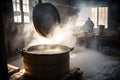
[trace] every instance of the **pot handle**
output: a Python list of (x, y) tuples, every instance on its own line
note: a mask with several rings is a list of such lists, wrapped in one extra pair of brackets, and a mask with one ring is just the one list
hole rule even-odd
[(20, 54), (21, 53), (22, 56), (24, 56), (24, 54), (25, 48), (21, 49), (18, 48), (17, 50)]
[(74, 47), (70, 48), (70, 51), (73, 51), (74, 49)]

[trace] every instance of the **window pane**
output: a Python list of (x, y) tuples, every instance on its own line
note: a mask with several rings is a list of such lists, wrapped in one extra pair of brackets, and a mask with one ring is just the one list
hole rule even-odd
[(29, 16), (24, 15), (24, 22), (30, 22)]
[[(14, 22), (22, 22), (23, 19), (22, 18), (23, 15), (24, 21), (25, 22), (30, 22), (30, 18), (29, 13), (30, 15), (29, 10), (29, 0), (22, 0), (23, 4), (24, 5), (20, 5), (20, 0), (11, 0), (13, 1), (13, 5), (14, 15)], [(22, 15), (21, 15), (21, 11), (20, 6), (23, 7), (23, 12), (26, 12)]]
[[(108, 7), (98, 7), (100, 8), (94, 7), (96, 8), (91, 8), (91, 19), (93, 20), (95, 27), (96, 28), (97, 28), (97, 24), (100, 25), (105, 25), (105, 28), (109, 27), (108, 26)], [(97, 22), (98, 20), (98, 24)]]
[(25, 22), (30, 22), (29, 9), (29, 0), (23, 0), (23, 5), (21, 6), (23, 6), (24, 18), (24, 22), (27, 23)]
[(29, 4), (29, 0), (23, 0), (23, 4)]
[(20, 11), (20, 3), (13, 2), (13, 10), (16, 11)]
[(22, 22), (21, 16), (20, 5), (20, 1), (18, 0), (11, 0), (13, 1), (13, 5), (14, 15), (14, 22)]
[(16, 10), (16, 5), (17, 4), (13, 3), (13, 10), (16, 11), (17, 9)]
[(18, 2), (19, 3), (21, 1), (17, 0), (11, 0), (14, 2)]
[(21, 13), (19, 12), (14, 12), (14, 22), (22, 22), (21, 19)]
[(19, 4), (18, 2), (16, 8), (17, 6), (16, 10), (17, 9), (16, 11), (20, 11), (20, 2)]
[(23, 8), (23, 12), (29, 12), (29, 5), (25, 5), (24, 3)]
[(99, 25), (105, 25), (105, 29), (106, 28), (109, 26), (107, 25), (108, 19), (108, 7), (100, 7), (99, 10)]
[(91, 18), (94, 23), (94, 28), (97, 28), (97, 7), (95, 8), (91, 8)]

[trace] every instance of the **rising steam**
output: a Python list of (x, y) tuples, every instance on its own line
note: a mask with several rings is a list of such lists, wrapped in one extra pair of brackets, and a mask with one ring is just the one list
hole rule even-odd
[[(33, 24), (31, 27), (31, 25), (26, 25), (24, 29), (25, 34), (26, 33), (25, 37), (26, 41), (25, 39), (26, 43), (26, 46), (36, 45), (45, 44), (56, 44), (65, 45), (71, 47), (73, 47), (75, 45), (76, 41), (76, 39), (73, 35), (74, 21), (73, 23), (71, 19), (73, 18), (70, 18), (68, 22), (63, 24), (54, 26), (54, 28), (51, 32), (47, 37), (44, 37), (36, 32), (36, 29), (35, 31)], [(30, 27), (28, 28), (27, 26), (28, 26)], [(30, 37), (32, 38), (29, 38)]]
[[(86, 13), (86, 10), (82, 9), (84, 10), (82, 10), (78, 13), (68, 17), (66, 21), (61, 23), (60, 25), (54, 25), (53, 29), (52, 30), (48, 35), (47, 37), (43, 37), (43, 36), (38, 34), (36, 30), (35, 30), (32, 22), (30, 25), (26, 25), (24, 26), (25, 40), (25, 46), (39, 45), (42, 44), (56, 44), (65, 45), (70, 47), (74, 47), (76, 43), (77, 39), (77, 37), (72, 34), (79, 34), (80, 32), (84, 32), (85, 30), (81, 28), (81, 26), (80, 19), (81, 17), (85, 17), (86, 20), (88, 16), (89, 15), (85, 16), (86, 15), (82, 16), (80, 15)], [(83, 23), (82, 25), (84, 25), (84, 21)], [(65, 16), (64, 13), (63, 15)]]

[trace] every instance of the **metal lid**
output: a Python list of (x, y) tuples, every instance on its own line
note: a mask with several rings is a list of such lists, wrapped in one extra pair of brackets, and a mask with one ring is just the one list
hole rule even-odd
[(54, 25), (55, 24), (61, 23), (60, 22), (60, 16), (55, 6), (54, 6), (50, 3), (41, 3), (41, 0), (40, 0), (38, 4), (34, 7), (33, 12), (33, 23), (36, 30), (39, 34), (45, 37), (50, 33), (50, 30), (51, 32)]

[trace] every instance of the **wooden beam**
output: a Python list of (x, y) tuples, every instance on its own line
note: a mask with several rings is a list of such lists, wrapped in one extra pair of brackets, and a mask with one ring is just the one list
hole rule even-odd
[(3, 4), (4, 6), (3, 2), (4, 4), (3, 0), (1, 0), (0, 3), (0, 12), (1, 10), (0, 15), (0, 80), (9, 80), (8, 75), (7, 63), (6, 54), (5, 46), (4, 33), (4, 28), (2, 18), (2, 10), (3, 6), (2, 8)]

